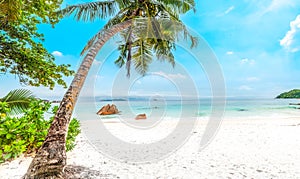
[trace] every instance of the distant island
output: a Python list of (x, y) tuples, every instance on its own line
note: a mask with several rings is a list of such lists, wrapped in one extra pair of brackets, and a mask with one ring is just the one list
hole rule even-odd
[(276, 97), (277, 99), (280, 98), (285, 98), (283, 99), (290, 98), (300, 98), (300, 89), (295, 89), (291, 90), (287, 92), (282, 93)]

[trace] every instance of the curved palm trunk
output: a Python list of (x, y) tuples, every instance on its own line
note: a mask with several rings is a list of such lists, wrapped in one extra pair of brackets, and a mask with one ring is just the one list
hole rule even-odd
[(88, 52), (80, 66), (71, 84), (66, 92), (53, 121), (49, 129), (45, 140), (43, 144), (37, 153), (30, 165), (27, 172), (23, 178), (64, 178), (63, 171), (66, 164), (66, 152), (65, 147), (67, 133), (69, 124), (75, 104), (76, 104), (77, 99), (93, 61), (99, 51), (106, 42), (113, 36), (120, 31), (123, 30), (131, 25), (130, 21), (129, 21), (116, 25), (105, 31), (102, 34)]

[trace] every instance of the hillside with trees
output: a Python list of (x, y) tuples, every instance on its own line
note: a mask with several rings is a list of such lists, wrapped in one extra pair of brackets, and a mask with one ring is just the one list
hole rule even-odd
[(294, 89), (292, 90), (291, 90), (287, 92), (282, 93), (275, 98), (300, 98), (300, 89)]

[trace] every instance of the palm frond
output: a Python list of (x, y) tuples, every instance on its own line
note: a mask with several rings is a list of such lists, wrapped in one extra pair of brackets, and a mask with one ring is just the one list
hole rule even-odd
[(129, 0), (114, 0), (118, 5), (120, 9), (124, 9), (124, 8), (129, 6), (132, 2)]
[(144, 39), (139, 39), (139, 40), (134, 42), (133, 45), (134, 46), (135, 46), (132, 57), (133, 64), (134, 62), (135, 69), (139, 74), (144, 75), (145, 75), (148, 70), (150, 62), (151, 64), (153, 57), (153, 55), (151, 49), (151, 48), (148, 44), (144, 42)]
[(125, 58), (126, 60), (127, 49), (126, 44), (124, 45), (125, 44), (121, 44), (120, 46), (119, 44), (118, 50), (120, 51), (120, 55), (117, 60), (116, 59), (114, 63), (120, 68), (126, 63)]
[(184, 24), (179, 18), (176, 14), (169, 9), (167, 8), (161, 7), (161, 11), (167, 14), (171, 17), (171, 20), (166, 20), (166, 22), (164, 22), (160, 23), (164, 25), (164, 28), (162, 29), (170, 29), (177, 34), (179, 34), (181, 31), (183, 34), (183, 36), (186, 41), (189, 38), (191, 42), (191, 46), (189, 47), (193, 48), (197, 46), (198, 42), (198, 38), (194, 36), (189, 32), (187, 28)]
[(17, 89), (9, 92), (7, 95), (0, 99), (1, 102), (5, 102), (7, 103), (9, 108), (11, 108), (11, 114), (19, 114), (25, 111), (29, 106), (31, 100), (35, 98), (31, 91), (24, 89)]
[(154, 19), (153, 20), (152, 18), (150, 27), (147, 28), (151, 29), (150, 32), (152, 32), (153, 36), (154, 34), (155, 39), (162, 39), (164, 38), (162, 30), (159, 22)]
[(195, 6), (195, 1), (193, 0), (157, 0), (157, 2), (158, 2), (165, 6), (165, 7), (169, 7), (171, 8), (177, 13), (183, 14), (190, 10), (196, 11)]
[(166, 40), (158, 40), (158, 42), (154, 44), (153, 45), (153, 50), (156, 55), (157, 59), (161, 61), (166, 61), (170, 63), (174, 68), (175, 65), (175, 60), (174, 56), (172, 52), (172, 50), (175, 50), (175, 46), (174, 42), (173, 42)]
[(124, 44), (118, 43), (120, 44), (118, 50), (120, 51), (120, 55), (118, 59), (115, 62), (115, 63), (118, 67), (122, 67), (126, 62), (127, 76), (128, 77), (130, 77), (131, 64), (132, 60), (132, 54), (133, 42), (134, 38), (132, 32), (132, 26), (120, 33), (123, 38), (122, 42), (124, 42)]
[(65, 16), (69, 16), (73, 14), (74, 12), (74, 17), (77, 21), (81, 20), (86, 21), (93, 21), (98, 18), (103, 19), (110, 16), (114, 15), (118, 7), (117, 8), (117, 3), (114, 1), (99, 1), (97, 2), (93, 2), (85, 3), (74, 5), (70, 5), (63, 9), (57, 12), (59, 14), (57, 15)]

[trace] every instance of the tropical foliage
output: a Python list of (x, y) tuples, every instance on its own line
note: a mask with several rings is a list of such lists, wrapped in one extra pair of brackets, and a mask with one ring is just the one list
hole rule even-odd
[(44, 39), (42, 34), (38, 32), (37, 25), (41, 23), (49, 23), (53, 25), (58, 22), (59, 18), (56, 13), (57, 9), (60, 7), (62, 0), (41, 0), (37, 1), (27, 0), (0, 0), (0, 74), (6, 74), (8, 73), (16, 75), (19, 79), (20, 83), (27, 85), (38, 86), (42, 85), (50, 88), (51, 90), (57, 84), (66, 87), (66, 84), (61, 77), (71, 75), (75, 72), (69, 69), (70, 65), (56, 65), (54, 57), (43, 47), (42, 42)]
[(0, 98), (1, 105), (0, 108), (0, 114), (19, 114), (23, 112), (29, 107), (30, 101), (34, 99), (34, 97), (30, 90), (22, 89), (17, 89), (11, 91), (5, 96), (2, 98)]
[[(150, 18), (149, 22), (146, 26), (144, 25), (133, 23), (129, 29), (121, 33), (122, 39), (119, 44), (120, 56), (116, 59), (115, 64), (120, 67), (124, 66), (126, 63), (127, 73), (129, 77), (132, 61), (137, 72), (143, 75), (147, 72), (149, 65), (153, 60), (154, 56), (161, 61), (166, 61), (170, 63), (174, 66), (175, 62), (173, 52), (175, 49), (175, 41), (178, 37), (178, 33), (182, 32), (185, 38), (189, 38), (193, 48), (197, 43), (197, 38), (192, 36), (179, 18), (179, 14), (183, 14), (190, 10), (195, 10), (195, 2), (192, 0), (181, 1), (183, 0), (160, 0), (156, 1), (150, 0), (137, 0), (133, 1), (127, 0), (122, 1), (116, 0), (115, 1), (95, 2), (69, 6), (61, 11), (59, 12), (64, 16), (68, 16), (74, 13), (74, 17), (78, 20), (93, 21), (97, 18), (103, 18), (114, 15), (103, 28), (108, 29), (114, 25), (130, 20), (140, 18)], [(102, 31), (93, 36), (89, 41), (81, 53), (82, 56), (95, 42), (97, 38), (101, 35)], [(172, 29), (166, 30), (167, 25), (163, 27), (163, 23), (159, 22), (160, 19), (168, 19), (169, 27), (173, 25), (170, 22), (176, 23), (176, 29)], [(120, 10), (116, 13), (115, 9), (119, 9)]]
[[(31, 100), (27, 109), (23, 116), (19, 117), (13, 117), (0, 115), (0, 163), (17, 157), (23, 153), (28, 154), (35, 153), (42, 144), (44, 140), (52, 120), (44, 120), (44, 114), (50, 109), (51, 105), (49, 102), (45, 102), (41, 100)], [(77, 119), (73, 119), (70, 125), (68, 133), (67, 144), (67, 151), (73, 149), (75, 145), (75, 137), (80, 133), (79, 127), (79, 123)], [(10, 110), (9, 106), (4, 102), (0, 102), (2, 109)], [(8, 110), (3, 112), (9, 112)], [(54, 108), (53, 112), (56, 110)]]
[(292, 90), (291, 90), (287, 92), (282, 93), (275, 98), (300, 98), (300, 89), (294, 89)]

